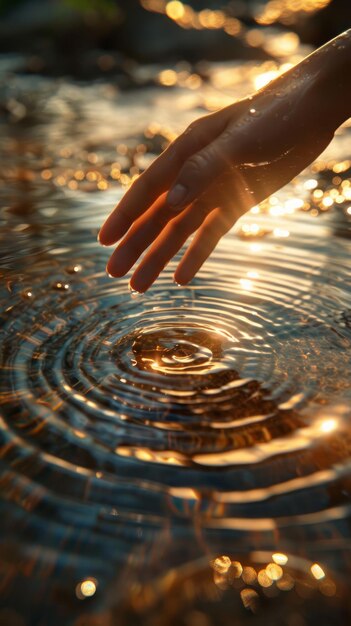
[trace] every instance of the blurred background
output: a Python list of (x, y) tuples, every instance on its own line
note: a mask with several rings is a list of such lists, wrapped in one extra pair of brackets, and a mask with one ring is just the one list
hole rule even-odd
[[(269, 58), (278, 51), (268, 44), (267, 38), (277, 27), (281, 33), (295, 33), (302, 42), (318, 46), (343, 30), (351, 18), (351, 4), (342, 0), (218, 0), (190, 0), (186, 2), (174, 0), (0, 0), (0, 52), (21, 52), (25, 57), (19, 69), (29, 72), (90, 78), (99, 74), (121, 74), (120, 81), (124, 85), (132, 72), (133, 62), (150, 63), (185, 59), (191, 62), (202, 60), (220, 60), (240, 58)], [(289, 37), (279, 52), (290, 53), (296, 39)]]

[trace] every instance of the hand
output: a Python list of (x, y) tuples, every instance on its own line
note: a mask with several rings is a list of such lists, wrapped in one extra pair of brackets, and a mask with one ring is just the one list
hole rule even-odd
[(234, 224), (241, 215), (292, 179), (317, 157), (332, 139), (334, 130), (322, 116), (320, 104), (314, 97), (311, 77), (295, 72), (295, 79), (290, 70), (251, 97), (239, 101), (220, 111), (197, 120), (166, 149), (134, 183), (108, 218), (100, 231), (99, 240), (104, 245), (111, 245), (120, 240), (108, 263), (107, 272), (116, 278), (126, 274), (146, 249), (147, 251), (131, 278), (131, 288), (140, 292), (146, 291), (173, 256), (179, 251), (191, 234), (196, 234), (177, 267), (174, 278), (177, 283), (185, 284), (190, 281), (213, 250), (220, 239)]

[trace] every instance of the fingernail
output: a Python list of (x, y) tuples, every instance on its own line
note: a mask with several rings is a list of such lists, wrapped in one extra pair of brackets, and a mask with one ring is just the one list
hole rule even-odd
[(185, 198), (187, 194), (187, 190), (183, 185), (179, 184), (172, 188), (167, 197), (167, 202), (170, 206), (174, 206), (175, 207), (181, 204), (182, 202)]

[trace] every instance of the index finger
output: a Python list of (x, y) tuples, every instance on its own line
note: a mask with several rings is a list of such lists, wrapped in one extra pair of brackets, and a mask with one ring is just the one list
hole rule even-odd
[(204, 130), (202, 125), (195, 122), (166, 149), (132, 185), (102, 226), (99, 235), (99, 241), (104, 245), (111, 245), (120, 239), (129, 229), (133, 222), (149, 208), (163, 192), (167, 191), (177, 175), (186, 158), (203, 147), (217, 135), (218, 127), (214, 114), (207, 117), (212, 119)]

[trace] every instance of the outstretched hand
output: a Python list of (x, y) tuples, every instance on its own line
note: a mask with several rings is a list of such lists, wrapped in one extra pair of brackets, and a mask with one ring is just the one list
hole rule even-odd
[(171, 144), (131, 186), (104, 224), (98, 237), (103, 246), (119, 242), (108, 263), (107, 270), (113, 277), (121, 277), (130, 270), (142, 254), (146, 252), (132, 276), (130, 283), (132, 289), (142, 292), (147, 290), (165, 266), (181, 248), (191, 234), (196, 233), (175, 271), (175, 281), (180, 284), (188, 284), (211, 253), (220, 239), (234, 224), (241, 215), (292, 179), (319, 155), (332, 139), (334, 131), (323, 118), (313, 93), (313, 79), (295, 71), (295, 76), (289, 71), (255, 94), (219, 111), (196, 120)]

